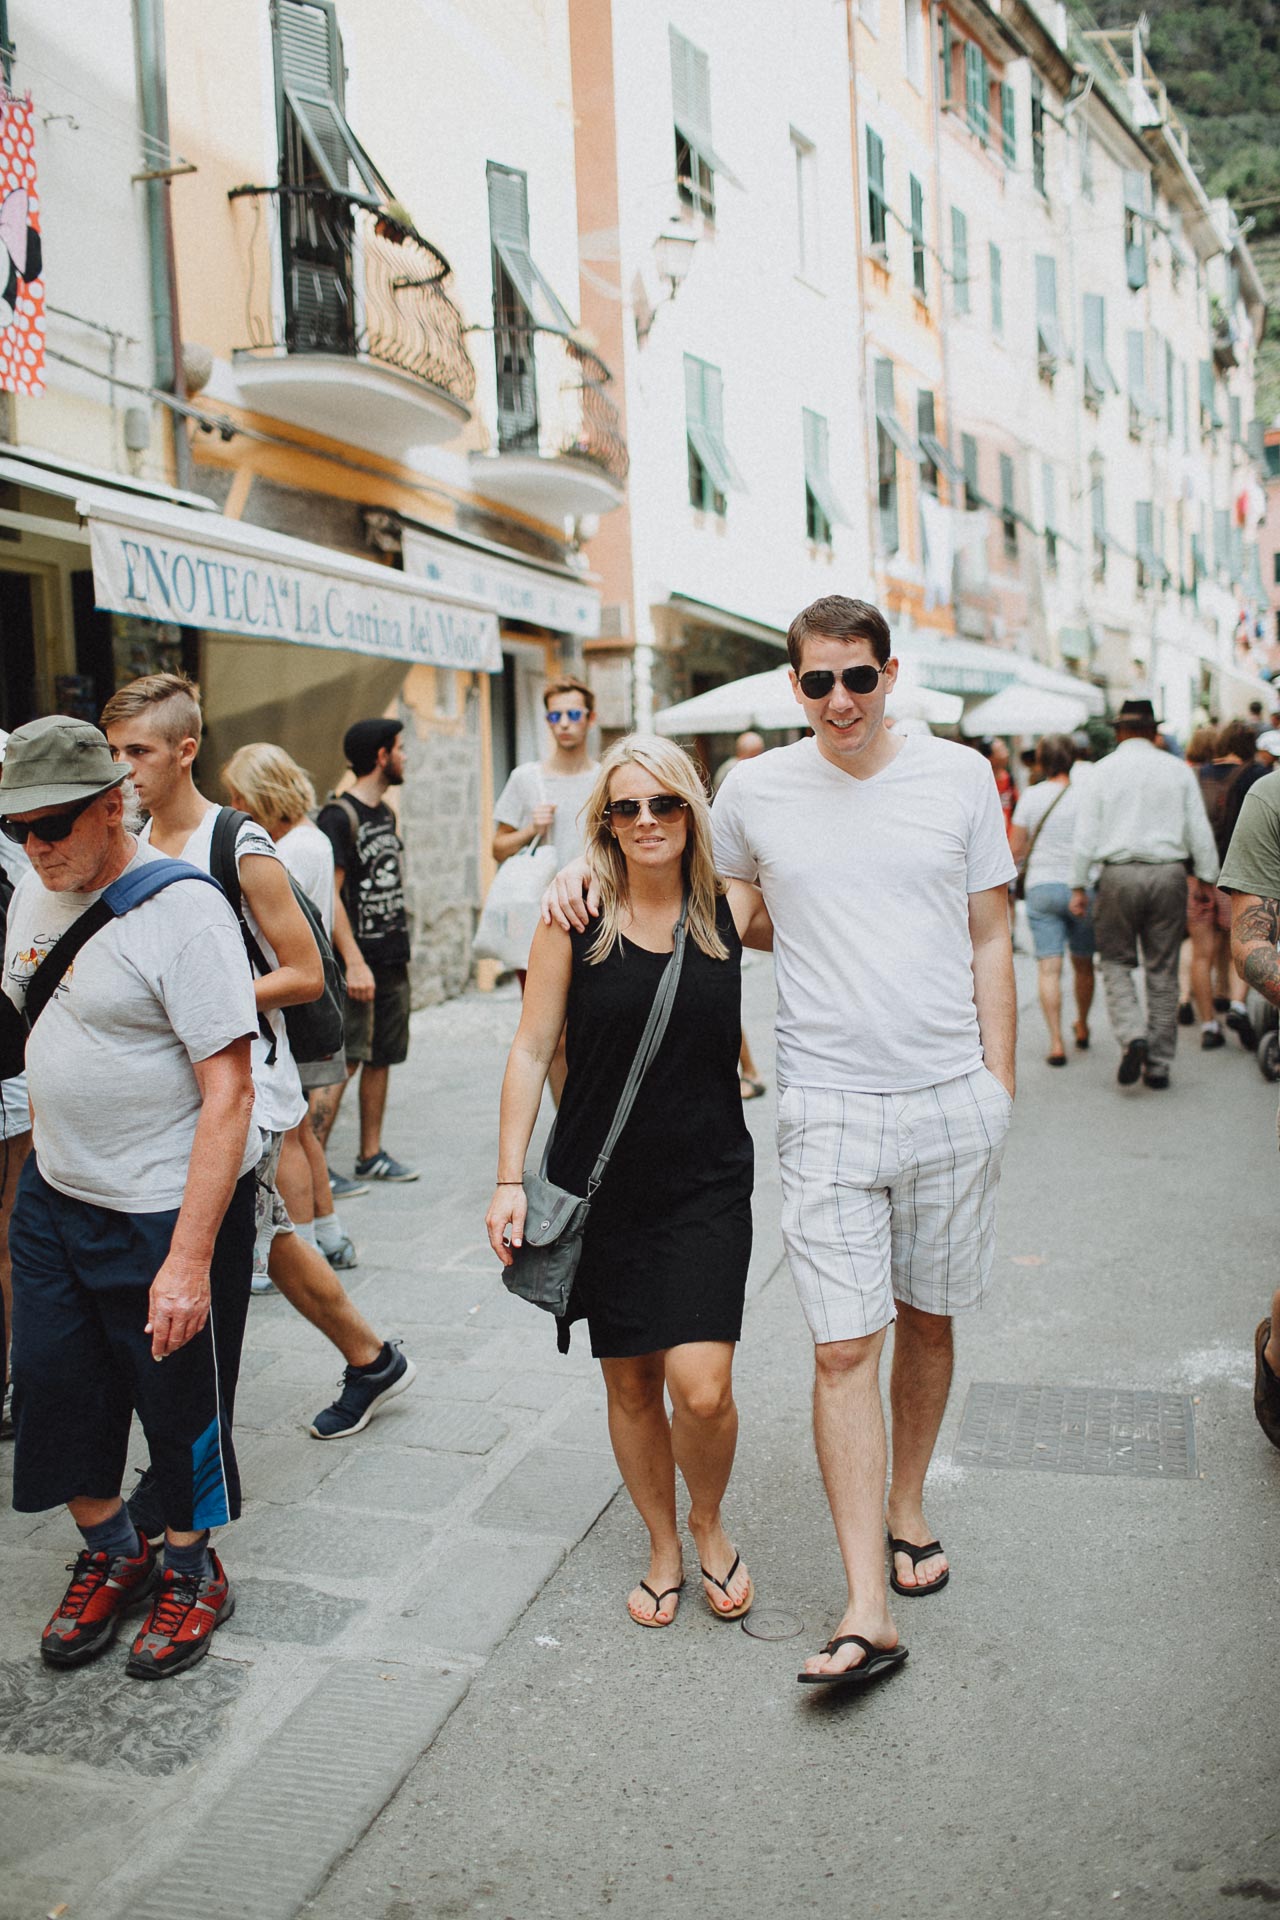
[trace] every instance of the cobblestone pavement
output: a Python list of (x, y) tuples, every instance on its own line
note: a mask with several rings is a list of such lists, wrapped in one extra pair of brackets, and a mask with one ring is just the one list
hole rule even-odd
[[(570, 1357), (556, 1354), (552, 1322), (504, 1292), (482, 1226), (495, 1166), (498, 1087), (519, 1004), (509, 989), (465, 998), (415, 1016), (411, 1062), (393, 1075), (386, 1139), (395, 1154), (422, 1168), (422, 1180), (348, 1203), (342, 1216), (361, 1253), (359, 1270), (343, 1277), (368, 1318), (417, 1360), (417, 1383), (353, 1440), (320, 1444), (303, 1429), (333, 1394), (342, 1363), (332, 1348), (275, 1296), (254, 1301), (237, 1410), (237, 1438), (246, 1493), (244, 1517), (222, 1540), (238, 1608), (197, 1670), (161, 1687), (126, 1680), (123, 1643), (83, 1672), (53, 1676), (38, 1661), (38, 1633), (62, 1588), (77, 1539), (66, 1515), (18, 1516), (9, 1509), (9, 1449), (0, 1452), (0, 1920), (36, 1920), (55, 1909), (69, 1920), (163, 1920), (188, 1909), (222, 1920), (289, 1920), (385, 1804), (515, 1622), (605, 1507), (620, 1484), (607, 1443), (598, 1372), (580, 1339)], [(761, 1164), (754, 1290), (781, 1259), (768, 1101), (749, 1106)], [(768, 961), (751, 958), (747, 999), (762, 1040), (770, 1030), (773, 986)], [(334, 1165), (349, 1166), (354, 1144), (352, 1102), (333, 1138)]]

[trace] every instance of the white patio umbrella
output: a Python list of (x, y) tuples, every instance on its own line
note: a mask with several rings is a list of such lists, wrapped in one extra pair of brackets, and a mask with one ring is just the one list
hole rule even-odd
[(1070, 733), (1084, 724), (1090, 710), (1086, 699), (1025, 683), (1013, 682), (965, 713), (961, 726), (967, 736), (1038, 736), (1054, 732)]
[[(795, 699), (786, 665), (711, 689), (655, 714), (655, 730), (666, 736), (686, 736), (704, 733), (739, 733), (750, 729), (765, 732), (802, 728), (805, 724), (803, 711)], [(959, 719), (964, 705), (960, 696), (934, 691), (900, 670), (897, 684), (889, 696), (887, 711), (900, 719), (921, 719), (935, 725), (951, 725)]]

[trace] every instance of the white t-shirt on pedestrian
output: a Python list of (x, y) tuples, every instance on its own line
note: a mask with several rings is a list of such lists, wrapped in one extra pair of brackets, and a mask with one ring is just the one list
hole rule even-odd
[[(1026, 888), (1050, 884), (1071, 886), (1072, 876), (1072, 850), (1079, 798), (1079, 780), (1088, 777), (1089, 764), (1078, 762), (1072, 767), (1066, 791), (1056, 780), (1045, 780), (1027, 788), (1020, 797), (1014, 812), (1012, 824), (1036, 836), (1026, 874)], [(1046, 820), (1051, 805), (1053, 810)]]
[(987, 762), (973, 750), (932, 736), (909, 735), (891, 763), (868, 780), (853, 777), (826, 761), (811, 738), (743, 762), (726, 779), (712, 811), (714, 858), (720, 874), (759, 883), (774, 924), (779, 1084), (876, 1093), (908, 1092), (966, 1075), (984, 1064), (975, 1005), (968, 896), (1009, 882), (1014, 875), (1000, 802)]
[[(0, 1142), (15, 1138), (29, 1131), (31, 1124), (27, 1079), (24, 1071), (0, 1083)], [(16, 889), (19, 880), (30, 870), (30, 862), (24, 850), (0, 835), (0, 864)], [(4, 734), (0, 739), (0, 749), (8, 736)], [(0, 750), (0, 763), (4, 753)]]
[(295, 881), (315, 907), (327, 934), (332, 938), (335, 866), (332, 846), (327, 836), (310, 820), (305, 818), (275, 841), (275, 850)]
[(560, 867), (566, 865), (583, 854), (584, 826), (581, 816), (595, 784), (599, 769), (597, 763), (574, 775), (549, 774), (539, 761), (518, 765), (510, 775), (495, 805), (494, 816), (496, 824), (521, 829), (531, 824), (535, 808), (553, 802), (556, 808), (551, 838)]
[[(306, 1111), (306, 1101), (289, 1043), (282, 1009), (275, 1009), (264, 1015), (275, 1041), (275, 1060), (269, 1063), (270, 1049), (260, 1030), (256, 1030), (251, 1059), (255, 1092), (254, 1123), (264, 1133), (284, 1133), (299, 1123)], [(219, 809), (210, 807), (177, 856), (210, 873), (213, 830)], [(279, 855), (266, 830), (248, 819), (241, 826), (236, 839), (237, 866), (248, 854), (278, 859)], [(280, 962), (245, 901), (243, 906), (246, 923), (269, 966), (273, 970)], [(242, 939), (241, 953), (252, 984), (253, 974)], [(140, 838), (149, 846), (151, 822), (145, 823)]]
[[(180, 881), (104, 926), (83, 945), (27, 1039), (27, 1060), (34, 1112), (34, 1147), (41, 1174), (59, 1193), (115, 1212), (146, 1214), (180, 1206), (202, 1099), (192, 1067), (257, 1029), (254, 995), (239, 928), (220, 890), (193, 879)], [(22, 878), (9, 905), (3, 988), (19, 1010), (38, 963), (101, 892), (50, 892), (33, 871)], [(257, 1128), (250, 1127), (239, 1173), (255, 1165), (261, 1151)], [(141, 845), (129, 865), (165, 857)]]

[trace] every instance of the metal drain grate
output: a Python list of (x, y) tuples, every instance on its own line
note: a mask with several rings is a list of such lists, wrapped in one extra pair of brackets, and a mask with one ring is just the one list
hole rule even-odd
[(1197, 1477), (1193, 1402), (1192, 1397), (1146, 1390), (973, 1383), (969, 1390), (953, 1454), (954, 1465), (1038, 1471), (1188, 1479)]

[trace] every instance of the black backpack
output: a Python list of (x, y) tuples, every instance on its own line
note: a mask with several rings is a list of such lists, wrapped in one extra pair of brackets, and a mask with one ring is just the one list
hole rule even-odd
[[(27, 1027), (23, 1019), (6, 994), (0, 991), (0, 1081), (14, 1077), (22, 1072), (24, 1067)], [(0, 866), (0, 955), (2, 957), (6, 942), (8, 909), (15, 886), (4, 868)]]
[[(324, 986), (315, 1001), (283, 1007), (286, 1030), (294, 1060), (302, 1064), (328, 1059), (344, 1050), (345, 978), (316, 906), (290, 874), (290, 887), (316, 942), (324, 972)], [(235, 846), (241, 827), (250, 821), (246, 813), (222, 806), (214, 823), (209, 868), (237, 914), (252, 969), (261, 976), (272, 970), (245, 921)], [(274, 1060), (274, 1044), (268, 1062)]]

